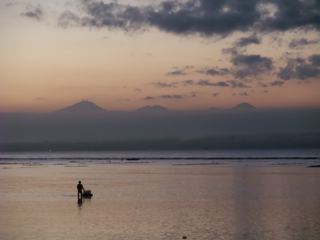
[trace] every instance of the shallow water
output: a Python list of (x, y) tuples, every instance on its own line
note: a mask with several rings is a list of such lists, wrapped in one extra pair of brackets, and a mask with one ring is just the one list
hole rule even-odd
[(142, 163), (162, 164), (187, 165), (211, 165), (246, 166), (275, 166), (279, 165), (298, 166), (304, 166), (320, 164), (320, 149), (287, 149), (283, 150), (217, 150), (177, 151), (99, 151), (77, 152), (18, 152), (0, 153), (0, 165), (7, 164), (42, 165), (42, 164), (51, 165), (86, 166), (86, 164), (119, 164)]
[[(0, 164), (0, 239), (6, 240), (27, 239), (136, 239), (182, 239), (183, 235), (190, 239), (224, 239), (228, 240), (273, 239), (288, 239), (292, 240), (311, 239), (320, 239), (320, 169), (286, 165), (281, 166), (221, 165), (176, 165), (166, 162), (154, 164), (147, 163), (113, 164), (79, 163), (57, 164)], [(90, 200), (84, 200), (81, 205), (77, 205), (75, 187), (79, 178), (83, 181), (84, 187), (92, 190), (95, 196)]]

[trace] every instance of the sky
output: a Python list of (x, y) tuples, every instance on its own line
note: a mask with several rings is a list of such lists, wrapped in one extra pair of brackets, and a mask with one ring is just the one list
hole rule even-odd
[(135, 0), (102, 1), (96, 0), (63, 0), (59, 1), (39, 0), (2, 0), (0, 6), (0, 111), (5, 112), (27, 111), (40, 112), (52, 111), (82, 100), (90, 100), (109, 110), (132, 110), (145, 105), (161, 105), (171, 109), (185, 109), (228, 108), (242, 102), (248, 102), (260, 108), (271, 108), (294, 107), (301, 108), (320, 107), (320, 2), (316, 0), (248, 0), (244, 1), (230, 0)]

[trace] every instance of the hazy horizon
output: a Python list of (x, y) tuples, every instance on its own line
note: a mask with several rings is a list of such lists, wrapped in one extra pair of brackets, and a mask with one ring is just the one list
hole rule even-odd
[(253, 111), (264, 110), (298, 110), (319, 109), (320, 106), (311, 106), (305, 107), (293, 106), (289, 107), (281, 106), (274, 107), (268, 106), (270, 107), (263, 107), (257, 106), (248, 102), (240, 102), (233, 105), (228, 106), (224, 107), (211, 106), (207, 107), (191, 108), (169, 108), (163, 104), (148, 104), (137, 106), (136, 108), (124, 109), (112, 109), (107, 106), (103, 107), (95, 102), (83, 99), (77, 102), (73, 102), (66, 105), (56, 106), (58, 107), (48, 110), (41, 110), (9, 111), (0, 111), (0, 113), (28, 113), (51, 113), (55, 112), (60, 111), (78, 104), (82, 102), (89, 102), (94, 104), (103, 109), (106, 113), (111, 112), (135, 112), (139, 111), (144, 108), (149, 108), (160, 107), (165, 109), (165, 111), (181, 112), (214, 111), (233, 110), (240, 105), (245, 104), (252, 106), (252, 109), (243, 109)]
[(83, 101), (52, 112), (43, 114), (35, 113), (0, 113), (0, 150), (20, 151), (25, 150), (46, 150), (50, 149), (61, 150), (106, 150), (155, 149), (199, 149), (274, 148), (309, 148), (320, 147), (320, 109), (260, 109), (248, 104), (241, 104), (229, 109), (210, 109), (194, 111), (173, 111), (160, 106), (149, 106), (132, 111), (107, 111), (92, 102)]

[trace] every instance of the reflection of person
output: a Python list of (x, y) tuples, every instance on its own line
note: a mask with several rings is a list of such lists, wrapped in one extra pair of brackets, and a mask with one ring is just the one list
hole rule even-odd
[(81, 185), (81, 181), (79, 181), (77, 185), (78, 195), (78, 199), (82, 199), (82, 190), (85, 190), (82, 184)]

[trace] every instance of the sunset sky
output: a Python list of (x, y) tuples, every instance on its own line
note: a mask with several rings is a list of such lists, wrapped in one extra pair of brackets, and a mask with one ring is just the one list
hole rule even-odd
[(5, 112), (26, 111), (45, 112), (61, 108), (84, 99), (92, 101), (109, 110), (132, 110), (145, 105), (162, 105), (170, 109), (203, 109), (211, 107), (227, 108), (242, 102), (248, 102), (259, 107), (320, 107), (320, 2), (316, 0), (198, 0), (120, 0), (116, 1), (82, 0), (62, 0), (58, 1), (42, 0), (2, 0), (0, 6), (0, 110)]

